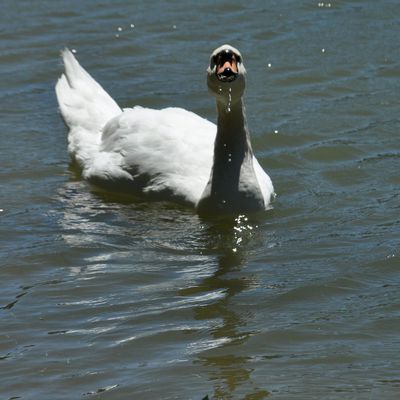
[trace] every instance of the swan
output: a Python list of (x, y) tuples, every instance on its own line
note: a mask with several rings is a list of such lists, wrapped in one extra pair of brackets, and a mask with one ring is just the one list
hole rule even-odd
[(139, 107), (121, 109), (116, 103), (79, 63), (71, 51), (66, 49), (61, 52), (65, 71), (57, 81), (55, 90), (62, 118), (69, 129), (68, 138), (68, 151), (81, 169), (83, 178), (109, 190), (186, 203), (195, 208), (198, 213), (223, 214), (259, 211), (268, 209), (274, 193), (272, 181), (262, 168), (254, 155), (247, 126), (243, 98), (246, 72), (241, 54), (234, 46), (222, 45), (212, 52), (207, 70), (207, 83), (209, 91), (215, 96), (218, 116), (217, 125), (187, 110), (172, 107), (159, 110)]

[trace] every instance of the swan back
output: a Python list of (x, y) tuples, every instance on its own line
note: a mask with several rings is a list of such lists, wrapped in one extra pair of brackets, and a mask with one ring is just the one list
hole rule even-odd
[(170, 192), (173, 196), (194, 205), (198, 200), (207, 183), (213, 160), (212, 150), (217, 126), (193, 113), (180, 108), (167, 108), (159, 110), (144, 108), (138, 106), (131, 109), (125, 109), (123, 113), (107, 123), (103, 132), (101, 148), (101, 153), (121, 155), (124, 169), (128, 171), (133, 176), (132, 187), (135, 187), (135, 178), (140, 191), (150, 194)]

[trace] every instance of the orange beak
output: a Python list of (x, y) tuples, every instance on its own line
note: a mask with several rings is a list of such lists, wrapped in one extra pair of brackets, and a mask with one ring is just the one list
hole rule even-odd
[(237, 74), (238, 72), (238, 68), (237, 63), (234, 56), (233, 57), (231, 60), (222, 61), (218, 66), (217, 64), (217, 74), (219, 75), (223, 73), (226, 69), (228, 69), (232, 70), (233, 73)]

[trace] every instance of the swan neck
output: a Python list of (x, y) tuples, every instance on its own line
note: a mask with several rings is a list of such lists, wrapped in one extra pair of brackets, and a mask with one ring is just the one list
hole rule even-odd
[(246, 153), (251, 150), (250, 139), (246, 120), (244, 104), (241, 99), (227, 108), (224, 103), (217, 102), (218, 117), (217, 128), (217, 133), (215, 145), (216, 152), (221, 146), (226, 150), (228, 148), (239, 152)]
[(244, 212), (262, 209), (265, 205), (253, 165), (253, 154), (250, 141), (250, 137), (247, 126), (243, 101), (239, 100), (230, 106), (228, 111), (226, 104), (217, 102), (218, 115), (217, 132), (214, 150), (214, 160), (209, 181), (197, 206), (199, 213), (219, 213)]

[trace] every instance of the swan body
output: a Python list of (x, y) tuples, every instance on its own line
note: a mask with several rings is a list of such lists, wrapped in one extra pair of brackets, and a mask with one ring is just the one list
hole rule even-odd
[(68, 140), (68, 151), (82, 169), (82, 177), (110, 190), (147, 195), (152, 198), (167, 199), (187, 203), (195, 207), (200, 213), (224, 213), (254, 211), (268, 208), (273, 192), (272, 182), (257, 161), (252, 151), (242, 99), (245, 82), (245, 71), (239, 51), (227, 44), (213, 51), (207, 73), (207, 81), (210, 92), (216, 96), (218, 115), (217, 125), (189, 111), (174, 107), (158, 110), (140, 107), (121, 109), (105, 91), (80, 65), (72, 53), (66, 48), (62, 53), (65, 71), (56, 84), (56, 93), (62, 117), (69, 129)]

